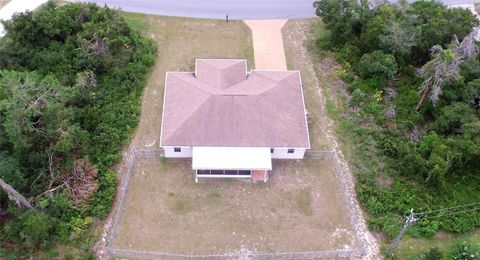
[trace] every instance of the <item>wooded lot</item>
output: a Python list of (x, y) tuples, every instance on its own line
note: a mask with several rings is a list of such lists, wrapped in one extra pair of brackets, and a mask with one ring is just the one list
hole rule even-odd
[[(105, 218), (109, 212), (116, 190), (116, 174), (109, 169), (121, 156), (122, 147), (128, 143), (138, 123), (142, 93), (147, 77), (156, 57), (156, 44), (131, 29), (117, 11), (92, 4), (66, 4), (60, 6), (51, 1), (37, 11), (16, 14), (12, 20), (4, 22), (7, 34), (0, 42), (0, 171), (1, 187), (12, 196), (22, 194), (26, 199), (9, 200), (7, 193), (0, 191), (0, 231), (0, 255), (15, 255), (22, 258), (34, 253), (37, 248), (47, 248), (57, 242), (65, 244), (75, 241), (86, 231), (93, 220)], [(10, 187), (18, 193), (9, 192)]]

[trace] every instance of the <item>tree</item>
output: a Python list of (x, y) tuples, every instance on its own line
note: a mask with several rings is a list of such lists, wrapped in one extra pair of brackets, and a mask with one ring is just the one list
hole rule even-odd
[(11, 186), (5, 182), (1, 179), (0, 180), (0, 188), (2, 188), (7, 194), (9, 198), (10, 199), (16, 203), (19, 207), (24, 208), (32, 209), (33, 207), (28, 200)]
[(459, 43), (457, 37), (452, 43), (450, 48), (446, 49), (443, 48), (439, 45), (435, 45), (432, 49), (432, 59), (423, 66), (419, 71), (420, 76), (424, 78), (420, 91), (421, 95), (415, 110), (419, 110), (428, 95), (430, 95), (430, 99), (434, 105), (437, 102), (442, 92), (443, 85), (453, 79), (458, 78), (460, 69), (460, 66), (468, 60), (477, 56), (478, 50), (474, 36), (476, 34), (476, 30), (475, 30), (465, 37), (461, 43)]
[(442, 3), (435, 1), (415, 1), (409, 10), (408, 14), (416, 17), (414, 23), (416, 36), (416, 41), (415, 45), (412, 49), (412, 62), (416, 64), (424, 64), (429, 58), (429, 52), (434, 45), (438, 45), (446, 48), (455, 35), (460, 38), (463, 38), (469, 34), (472, 28), (478, 25), (478, 21), (469, 10), (458, 8), (446, 8)]
[(375, 9), (375, 15), (368, 23), (362, 35), (362, 39), (365, 46), (363, 49), (368, 50), (373, 50), (380, 49), (388, 53), (392, 53), (397, 57), (407, 56), (415, 43), (416, 35), (414, 26), (415, 16), (406, 12), (409, 8), (409, 4), (403, 3), (391, 4), (386, 3), (379, 6)]
[(397, 72), (397, 65), (394, 56), (390, 54), (386, 54), (382, 51), (374, 51), (374, 52), (363, 55), (360, 60), (357, 66), (357, 70), (360, 76), (365, 79), (369, 78), (376, 77), (383, 79), (393, 79)]
[(371, 18), (372, 12), (369, 7), (368, 1), (364, 0), (356, 1), (358, 0), (318, 0), (314, 2), (314, 6), (317, 16), (322, 17), (325, 24), (332, 34), (332, 39), (333, 46), (341, 46), (347, 42), (351, 41), (355, 38), (359, 37), (369, 19)]
[[(50, 1), (34, 12), (19, 13), (4, 23), (7, 32), (0, 42), (0, 177), (8, 191), (13, 189), (28, 198), (35, 198), (39, 210), (31, 211), (7, 210), (11, 222), (0, 221), (2, 232), (1, 241), (16, 242), (20, 246), (12, 249), (18, 253), (23, 245), (37, 246), (48, 245), (60, 238), (68, 238), (71, 230), (75, 229), (75, 221), (95, 215), (103, 218), (108, 215), (116, 190), (116, 174), (108, 169), (121, 157), (122, 147), (126, 144), (136, 128), (140, 112), (141, 98), (150, 69), (156, 58), (156, 44), (133, 30), (118, 11), (92, 4), (71, 3), (59, 6), (55, 1)], [(4, 192), (0, 192), (0, 207), (10, 207), (13, 203), (6, 203), (8, 199)]]

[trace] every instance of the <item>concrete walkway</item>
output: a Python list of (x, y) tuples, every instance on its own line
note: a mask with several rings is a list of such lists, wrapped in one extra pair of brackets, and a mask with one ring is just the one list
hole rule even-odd
[[(12, 18), (12, 17), (15, 13), (24, 12), (28, 10), (33, 10), (42, 4), (48, 1), (49, 0), (11, 0), (10, 2), (1, 9), (0, 10), (0, 20), (8, 20)], [(0, 38), (4, 36), (5, 35), (5, 31), (3, 25), (0, 24)]]
[(255, 69), (260, 70), (286, 70), (287, 68), (284, 50), (282, 33), (281, 30), (287, 21), (288, 20), (283, 19), (281, 20), (243, 20), (249, 26), (252, 31), (255, 61)]

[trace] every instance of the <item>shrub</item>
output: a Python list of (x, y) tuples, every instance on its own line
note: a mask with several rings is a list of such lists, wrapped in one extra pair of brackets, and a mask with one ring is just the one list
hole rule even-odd
[(443, 259), (443, 254), (437, 247), (433, 247), (435, 248), (431, 248), (426, 254), (419, 258), (422, 260), (439, 260)]
[(479, 253), (480, 252), (479, 248), (468, 243), (464, 241), (465, 242), (459, 243), (457, 242), (452, 248), (449, 253), (449, 254), (450, 259), (461, 260), (479, 259)]
[(99, 179), (100, 186), (99, 187), (99, 191), (95, 194), (92, 205), (91, 213), (96, 216), (102, 219), (106, 217), (108, 214), (112, 205), (112, 203), (116, 193), (117, 177), (115, 172), (107, 170)]
[(363, 55), (360, 60), (356, 67), (358, 74), (364, 79), (376, 77), (384, 79), (390, 79), (394, 78), (398, 70), (394, 55), (386, 54), (382, 51), (373, 51), (372, 53), (368, 53)]
[(356, 64), (358, 61), (360, 57), (361, 53), (360, 49), (354, 45), (344, 45), (336, 54), (336, 56), (337, 60), (343, 63), (349, 63)]
[(35, 247), (41, 246), (42, 247), (48, 246), (55, 238), (55, 228), (58, 221), (55, 219), (43, 213), (33, 210), (28, 210), (20, 215), (18, 219), (9, 221), (4, 228), (5, 233), (8, 239), (16, 242), (23, 243), (28, 246)]

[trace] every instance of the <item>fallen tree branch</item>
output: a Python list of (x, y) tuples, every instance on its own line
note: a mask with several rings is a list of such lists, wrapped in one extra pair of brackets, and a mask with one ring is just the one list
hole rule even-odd
[(0, 180), (0, 186), (7, 194), (9, 198), (10, 199), (14, 201), (19, 207), (23, 208), (27, 208), (32, 209), (33, 207), (27, 199), (13, 188), (13, 187), (8, 184), (1, 179)]

